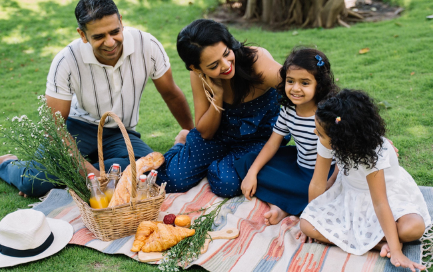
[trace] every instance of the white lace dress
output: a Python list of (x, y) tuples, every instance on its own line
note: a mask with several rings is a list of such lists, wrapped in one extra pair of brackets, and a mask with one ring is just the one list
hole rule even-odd
[[(381, 241), (384, 235), (373, 206), (366, 176), (372, 172), (384, 169), (388, 200), (395, 221), (404, 215), (414, 213), (422, 216), (427, 228), (432, 222), (423, 196), (412, 177), (399, 165), (395, 151), (389, 142), (385, 138), (383, 148), (378, 154), (379, 158), (375, 168), (369, 170), (364, 166), (360, 165), (358, 169), (351, 169), (346, 177), (341, 170), (334, 184), (330, 189), (311, 202), (300, 216), (311, 223), (323, 236), (346, 252), (358, 255), (362, 255), (371, 249)], [(332, 150), (327, 149), (318, 140), (317, 153), (326, 158), (332, 158)], [(342, 165), (337, 161), (339, 169), (343, 169)]]

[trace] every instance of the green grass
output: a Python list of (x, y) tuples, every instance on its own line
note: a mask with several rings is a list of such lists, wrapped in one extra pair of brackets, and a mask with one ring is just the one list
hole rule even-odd
[[(297, 30), (298, 34), (294, 36), (291, 32), (267, 32), (258, 28), (240, 29), (230, 26), (230, 30), (235, 37), (242, 41), (246, 39), (265, 48), (281, 63), (294, 45), (315, 45), (329, 57), (336, 77), (340, 86), (365, 90), (379, 101), (387, 100), (393, 107), (382, 112), (388, 127), (388, 136), (399, 149), (400, 163), (412, 175), (419, 185), (433, 186), (433, 85), (432, 54), (433, 38), (433, 20), (427, 21), (425, 17), (433, 13), (433, 2), (429, 0), (397, 0), (406, 9), (400, 18), (385, 22), (359, 24), (349, 28)], [(74, 13), (76, 1), (68, 0), (0, 0), (0, 125), (6, 117), (25, 114), (32, 118), (37, 116), (37, 95), (44, 94), (47, 74), (52, 60), (56, 53), (77, 37)], [(160, 40), (169, 55), (175, 81), (185, 93), (191, 108), (193, 104), (188, 72), (176, 52), (175, 43), (178, 31), (193, 20), (199, 18), (216, 4), (218, 0), (118, 0), (117, 3), (125, 24), (151, 33)], [(64, 250), (52, 257), (33, 263), (16, 267), (5, 271), (46, 271), (129, 270), (157, 271), (156, 267), (139, 263), (124, 256), (106, 255), (91, 249), (75, 246), (67, 246)], [(140, 111), (140, 121), (136, 130), (142, 134), (142, 139), (156, 151), (165, 152), (171, 147), (175, 137), (180, 128), (157, 92), (151, 81), (144, 91)], [(28, 204), (36, 202), (36, 198), (25, 199), (17, 196), (18, 190), (0, 181), (0, 218), (19, 208), (27, 208)], [(358, 50), (369, 47), (371, 52), (359, 56)], [(0, 145), (0, 153), (5, 153), (12, 149)]]

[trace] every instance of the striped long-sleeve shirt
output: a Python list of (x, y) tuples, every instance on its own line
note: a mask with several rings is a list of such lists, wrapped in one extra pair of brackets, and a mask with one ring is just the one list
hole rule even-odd
[(317, 144), (318, 136), (314, 133), (315, 125), (315, 116), (307, 117), (301, 117), (296, 114), (295, 106), (287, 107), (283, 106), (280, 111), (280, 114), (273, 130), (274, 132), (284, 136), (291, 134), (296, 144), (297, 150), (297, 163), (304, 168), (313, 169), (314, 170), (317, 156)]
[[(127, 129), (134, 130), (139, 118), (139, 105), (143, 91), (149, 78), (154, 79), (160, 78), (170, 67), (169, 59), (164, 49), (157, 39), (150, 34), (130, 27), (125, 27), (123, 33), (124, 37), (122, 54), (115, 66), (104, 65), (97, 61), (90, 43), (83, 43), (81, 39), (75, 40), (57, 54), (52, 63), (47, 80), (46, 94), (57, 99), (72, 101), (69, 117), (89, 123), (98, 124), (101, 117), (106, 111), (111, 111), (118, 115)], [(104, 127), (117, 127), (116, 123), (109, 117)]]

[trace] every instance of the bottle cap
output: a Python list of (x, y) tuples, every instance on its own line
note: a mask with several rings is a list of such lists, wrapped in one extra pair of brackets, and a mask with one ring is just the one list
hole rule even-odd
[(95, 174), (93, 173), (89, 173), (87, 177), (90, 179), (91, 179), (95, 178)]
[(146, 181), (147, 177), (146, 175), (140, 175), (139, 179), (140, 177), (140, 181)]
[(115, 163), (113, 164), (113, 168), (117, 168), (116, 169), (120, 168), (120, 165)]

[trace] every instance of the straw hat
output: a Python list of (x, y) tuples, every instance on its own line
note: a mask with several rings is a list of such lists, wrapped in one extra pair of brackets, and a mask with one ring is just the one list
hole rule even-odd
[(0, 268), (12, 266), (37, 260), (47, 257), (56, 253), (66, 246), (73, 236), (73, 228), (68, 222), (57, 219), (46, 218), (42, 212), (30, 209), (24, 209), (6, 215), (0, 222)]

